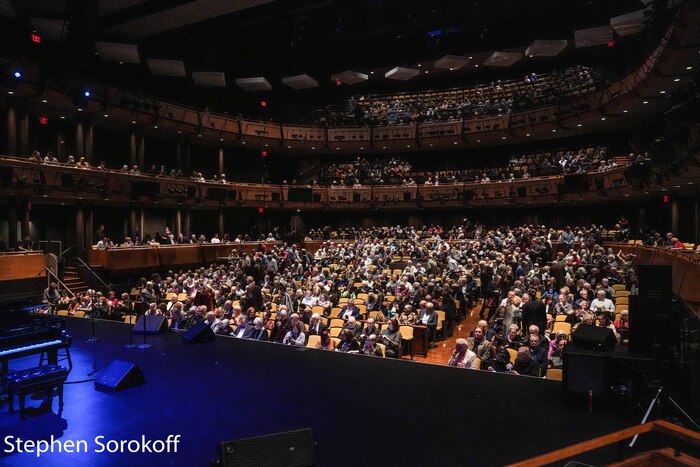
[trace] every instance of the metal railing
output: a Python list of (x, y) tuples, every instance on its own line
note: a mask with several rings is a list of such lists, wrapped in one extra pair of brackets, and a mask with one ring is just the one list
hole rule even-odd
[(93, 276), (98, 280), (107, 291), (110, 289), (110, 286), (102, 280), (98, 274), (81, 258), (76, 256), (76, 260), (80, 262), (83, 266), (85, 266), (92, 275)]
[(51, 281), (52, 276), (59, 285), (60, 285), (62, 289), (60, 290), (64, 290), (72, 297), (70, 298), (75, 298), (75, 295), (58, 277), (49, 267), (45, 266), (44, 267), (44, 268), (47, 273), (47, 279), (50, 285)]

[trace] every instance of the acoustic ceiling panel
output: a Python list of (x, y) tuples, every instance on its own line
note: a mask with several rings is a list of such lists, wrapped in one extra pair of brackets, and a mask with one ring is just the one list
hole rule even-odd
[(462, 67), (469, 63), (470, 59), (468, 57), (453, 55), (446, 55), (438, 60), (433, 64), (437, 68), (454, 70)]
[(610, 25), (617, 35), (622, 37), (632, 35), (641, 32), (645, 27), (644, 21), (645, 19), (644, 10), (640, 10), (617, 16), (610, 19)]
[(318, 87), (319, 84), (318, 81), (306, 74), (302, 74), (298, 75), (292, 76), (282, 78), (282, 83), (291, 88), (297, 90)]
[(181, 77), (186, 77), (186, 72), (184, 62), (177, 60), (149, 59), (147, 61), (148, 67), (152, 74), (160, 76)]
[(343, 83), (343, 84), (352, 85), (368, 80), (368, 75), (350, 70), (346, 70), (346, 71), (332, 75), (331, 79), (334, 81), (339, 81)]
[(112, 62), (134, 63), (136, 64), (140, 63), (140, 58), (137, 44), (112, 43), (110, 42), (95, 42), (95, 48), (102, 60)]
[(582, 48), (607, 44), (613, 40), (613, 30), (611, 26), (608, 25), (604, 26), (574, 31), (575, 48)]
[(251, 77), (249, 78), (240, 78), (235, 80), (236, 85), (237, 85), (246, 91), (268, 91), (272, 89), (272, 87), (268, 81), (263, 77)]
[(568, 40), (536, 40), (525, 50), (525, 55), (529, 57), (555, 57), (565, 50), (568, 44)]
[(509, 67), (516, 63), (523, 58), (521, 53), (507, 52), (494, 52), (486, 59), (484, 63), (486, 66), (501, 67)]
[(226, 83), (225, 74), (222, 72), (204, 72), (192, 71), (192, 78), (194, 83), (199, 86), (226, 87)]
[(420, 71), (416, 69), (401, 67), (396, 67), (385, 73), (385, 78), (397, 80), (404, 80), (404, 81), (412, 79), (420, 73)]

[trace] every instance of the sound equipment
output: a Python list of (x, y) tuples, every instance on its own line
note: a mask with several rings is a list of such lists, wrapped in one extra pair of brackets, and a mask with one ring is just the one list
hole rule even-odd
[(679, 315), (674, 308), (672, 297), (672, 267), (668, 265), (641, 264), (637, 266), (639, 281), (639, 296), (629, 296), (629, 348), (630, 352), (650, 356), (663, 356), (672, 353), (672, 349), (677, 345), (680, 334), (680, 324)]
[(143, 374), (139, 367), (132, 363), (120, 360), (114, 360), (101, 372), (95, 381), (95, 389), (104, 392), (117, 392), (145, 382)]
[(606, 394), (609, 390), (612, 384), (611, 364), (606, 354), (592, 352), (585, 349), (580, 349), (573, 345), (567, 345), (565, 352), (563, 354), (563, 375), (562, 382), (565, 389), (569, 392), (575, 394), (590, 394), (597, 395)]
[[(167, 319), (161, 315), (142, 315), (138, 317), (133, 329), (133, 334), (137, 335), (141, 335), (145, 334), (150, 335), (163, 333), (167, 331), (168, 327)], [(144, 325), (144, 319), (145, 321), (145, 328)]]
[(235, 467), (274, 466), (302, 467), (313, 466), (315, 462), (315, 449), (311, 429), (303, 429), (225, 442), (221, 442), (221, 458), (223, 467)]
[(617, 342), (615, 335), (612, 329), (593, 325), (580, 324), (576, 330), (572, 335), (573, 342), (579, 347), (592, 350), (605, 351), (610, 351), (614, 350)]
[(215, 337), (214, 333), (206, 321), (201, 321), (192, 326), (185, 331), (182, 336), (183, 340), (190, 343), (194, 343), (209, 342), (213, 341)]

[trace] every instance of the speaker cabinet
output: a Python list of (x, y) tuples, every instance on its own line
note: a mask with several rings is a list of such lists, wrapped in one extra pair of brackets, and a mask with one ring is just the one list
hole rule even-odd
[(573, 342), (579, 347), (592, 350), (605, 351), (610, 351), (614, 350), (617, 342), (613, 329), (592, 325), (581, 324), (572, 335)]
[[(142, 315), (138, 317), (133, 329), (133, 334), (137, 335), (141, 335), (145, 334), (150, 335), (163, 333), (167, 331), (168, 327), (167, 319), (161, 315)], [(145, 321), (145, 328), (144, 325), (144, 319)]]
[(313, 466), (315, 462), (315, 449), (311, 429), (297, 430), (225, 442), (221, 442), (221, 456), (224, 467), (286, 466), (291, 467), (304, 467)]
[(192, 326), (184, 332), (182, 336), (183, 340), (190, 343), (194, 343), (209, 342), (213, 341), (215, 337), (214, 333), (210, 327), (205, 321), (201, 321)]
[(632, 353), (650, 356), (664, 356), (672, 353), (672, 349), (677, 346), (680, 335), (680, 320), (672, 299), (672, 267), (668, 265), (660, 265), (640, 264), (637, 268), (639, 276), (639, 296), (630, 296), (629, 307), (629, 349)]
[(597, 353), (584, 349), (579, 349), (574, 345), (567, 346), (563, 356), (563, 377), (562, 381), (565, 389), (572, 394), (586, 394), (601, 395), (609, 392), (612, 381), (612, 377), (610, 369), (610, 362), (607, 355)]
[(132, 363), (120, 360), (114, 360), (101, 372), (95, 381), (95, 389), (104, 392), (116, 392), (145, 382), (143, 374), (139, 367)]

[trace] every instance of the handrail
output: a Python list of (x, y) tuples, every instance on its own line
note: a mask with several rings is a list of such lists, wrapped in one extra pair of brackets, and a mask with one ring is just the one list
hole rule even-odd
[(55, 275), (51, 269), (46, 266), (44, 266), (44, 268), (47, 272), (48, 276), (53, 277), (71, 297), (71, 298), (75, 298), (75, 294)]
[(75, 248), (76, 245), (75, 244), (69, 247), (65, 250), (61, 251), (59, 257), (62, 258), (64, 254), (71, 250), (71, 249)]
[(84, 265), (97, 280), (108, 290), (110, 289), (110, 286), (106, 284), (92, 268), (85, 262), (80, 257), (76, 257), (77, 260)]
[(552, 452), (528, 459), (511, 465), (508, 467), (532, 467), (551, 464), (570, 458), (574, 456), (631, 438), (636, 435), (656, 431), (688, 443), (694, 444), (700, 446), (700, 433), (695, 432), (666, 421), (661, 420), (635, 426), (589, 440), (578, 443)]

